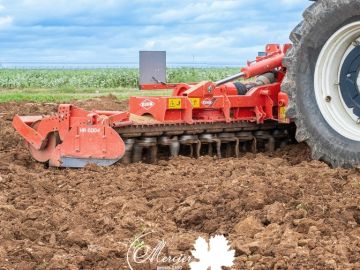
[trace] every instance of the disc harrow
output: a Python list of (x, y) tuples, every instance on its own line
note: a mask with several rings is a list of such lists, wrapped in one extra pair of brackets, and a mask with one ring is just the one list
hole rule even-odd
[[(239, 73), (215, 82), (207, 81), (196, 83), (184, 83), (167, 86), (160, 83), (152, 88), (174, 87), (172, 96), (154, 97), (131, 97), (129, 101), (129, 111), (88, 111), (69, 104), (60, 105), (56, 114), (48, 116), (14, 116), (13, 126), (25, 140), (33, 158), (40, 162), (48, 162), (50, 166), (65, 167), (82, 167), (92, 163), (102, 166), (109, 166), (120, 160), (126, 164), (133, 162), (155, 162), (160, 158), (168, 158), (184, 155), (195, 157), (206, 155), (221, 157), (239, 157), (241, 152), (273, 151), (289, 142), (291, 122), (285, 113), (288, 102), (288, 96), (280, 90), (286, 71), (282, 64), (282, 60), (291, 45), (268, 44), (263, 54), (247, 64)], [(254, 80), (232, 82), (242, 78)], [(152, 85), (147, 85), (145, 89), (150, 89)]]
[(294, 135), (295, 127), (292, 125), (280, 125), (276, 123), (268, 123), (262, 126), (245, 123), (239, 123), (236, 125), (223, 123), (215, 126), (208, 125), (192, 126), (169, 127), (167, 131), (159, 132), (157, 127), (150, 126), (146, 127), (131, 128), (127, 131), (119, 130), (120, 136), (124, 139), (126, 152), (121, 160), (122, 164), (128, 164), (132, 162), (140, 162), (155, 163), (160, 159), (174, 158), (180, 155), (198, 158), (201, 156), (214, 156), (218, 158), (240, 157), (241, 154), (247, 152), (256, 153), (260, 151), (265, 152), (272, 152), (279, 148), (283, 148), (290, 143), (294, 142)]

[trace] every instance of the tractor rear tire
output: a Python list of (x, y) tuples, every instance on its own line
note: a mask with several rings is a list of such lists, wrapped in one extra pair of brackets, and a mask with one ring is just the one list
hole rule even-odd
[[(305, 142), (310, 146), (313, 159), (321, 160), (335, 167), (351, 167), (360, 163), (360, 93), (359, 88), (360, 78), (360, 1), (346, 0), (318, 0), (309, 7), (303, 14), (304, 20), (292, 31), (290, 38), (293, 43), (293, 47), (288, 53), (284, 60), (284, 65), (288, 70), (281, 89), (289, 95), (290, 101), (287, 112), (288, 117), (293, 118), (297, 126), (296, 139), (300, 142)], [(351, 80), (351, 76), (358, 76)]]

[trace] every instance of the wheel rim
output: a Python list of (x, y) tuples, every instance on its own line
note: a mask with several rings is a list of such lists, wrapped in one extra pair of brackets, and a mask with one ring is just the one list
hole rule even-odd
[[(344, 84), (349, 78), (345, 72), (348, 67), (349, 58), (354, 57), (354, 52), (360, 44), (360, 22), (354, 22), (343, 27), (330, 37), (321, 51), (315, 67), (314, 87), (317, 104), (325, 120), (336, 132), (349, 139), (356, 141), (360, 141), (360, 119), (358, 109), (353, 106), (357, 103), (350, 103), (349, 98), (350, 94)], [(360, 100), (360, 94), (359, 90), (360, 86), (359, 72), (357, 70), (356, 74), (355, 85), (352, 86), (356, 88)], [(358, 69), (360, 69), (360, 64)]]

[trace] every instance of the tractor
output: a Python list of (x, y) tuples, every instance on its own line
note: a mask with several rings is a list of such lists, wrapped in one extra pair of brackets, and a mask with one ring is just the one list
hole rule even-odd
[(272, 151), (291, 142), (293, 136), (299, 142), (306, 142), (311, 149), (313, 159), (324, 161), (334, 167), (349, 167), (360, 164), (360, 0), (317, 0), (303, 14), (303, 21), (297, 25), (290, 35), (291, 44), (269, 44), (265, 46), (265, 53), (248, 62), (240, 73), (216, 82), (207, 81), (192, 83), (169, 84), (157, 81), (153, 84), (141, 85), (141, 89), (173, 89), (172, 95), (160, 97), (130, 97), (128, 111), (88, 111), (69, 104), (60, 104), (57, 113), (49, 116), (14, 116), (13, 126), (24, 139), (34, 160), (58, 167), (82, 167), (92, 163), (102, 166), (109, 166), (119, 161), (124, 163), (144, 161), (155, 162), (158, 158), (175, 157), (179, 155), (187, 155), (197, 157), (201, 155), (214, 155), (218, 157), (239, 156), (242, 151)]

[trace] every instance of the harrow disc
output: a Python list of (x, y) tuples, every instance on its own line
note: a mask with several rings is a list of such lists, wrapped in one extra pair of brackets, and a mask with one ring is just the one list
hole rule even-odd
[(228, 157), (239, 157), (241, 153), (250, 152), (255, 153), (259, 151), (272, 152), (293, 142), (293, 125), (279, 125), (271, 122), (261, 125), (261, 126), (249, 123), (234, 123), (230, 124), (224, 123), (207, 123), (195, 125), (158, 125), (156, 124), (133, 126), (126, 128), (117, 129), (121, 137), (125, 138), (125, 154), (121, 161), (124, 164), (140, 162), (153, 163), (160, 159), (174, 158), (179, 155), (193, 157), (197, 158), (201, 156), (216, 156), (217, 158)]

